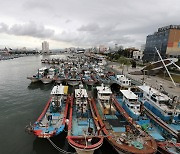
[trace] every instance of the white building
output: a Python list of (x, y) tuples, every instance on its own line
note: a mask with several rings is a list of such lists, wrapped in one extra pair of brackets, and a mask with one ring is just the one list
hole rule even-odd
[(100, 45), (99, 48), (99, 53), (103, 53), (107, 51), (107, 47), (104, 45)]
[(133, 59), (138, 60), (142, 60), (143, 54), (143, 52), (141, 51), (133, 51)]
[(42, 52), (44, 53), (48, 53), (49, 51), (49, 43), (47, 41), (43, 41), (45, 42), (42, 42)]

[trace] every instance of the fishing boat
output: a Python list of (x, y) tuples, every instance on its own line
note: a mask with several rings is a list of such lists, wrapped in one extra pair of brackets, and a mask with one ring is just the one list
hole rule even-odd
[(64, 69), (61, 69), (61, 72), (60, 70), (56, 78), (55, 79), (56, 83), (61, 83), (67, 80), (67, 78), (64, 72)]
[[(116, 99), (114, 96), (114, 99), (118, 101), (118, 102), (123, 108), (131, 117), (141, 128), (142, 130), (146, 132), (150, 135), (157, 141), (158, 145), (158, 151), (164, 153), (165, 149), (166, 149), (166, 153), (172, 153), (170, 152), (177, 153), (179, 149), (179, 145), (177, 142), (179, 139), (178, 135), (175, 133), (172, 134), (172, 133), (167, 124), (165, 123), (160, 119), (143, 106), (143, 104), (138, 101), (138, 95), (137, 95), (129, 89), (127, 90), (120, 90), (122, 96), (116, 96)], [(164, 145), (164, 147), (167, 145), (171, 145), (170, 148), (164, 148), (161, 146)], [(139, 93), (138, 93), (139, 95), (141, 94)]]
[(90, 86), (94, 85), (97, 81), (93, 80), (93, 78), (91, 76), (91, 72), (87, 71), (84, 71), (84, 76), (83, 74), (82, 80), (84, 83), (85, 84)]
[(86, 89), (84, 89), (80, 87), (79, 89), (75, 89), (75, 95), (74, 93), (75, 99), (73, 103), (73, 99), (71, 99), (71, 103), (69, 113), (68, 135), (67, 138), (70, 145), (75, 149), (78, 154), (93, 154), (96, 149), (100, 148), (103, 143), (103, 137), (96, 134), (97, 129), (95, 123), (94, 119), (93, 119), (91, 111), (88, 104), (88, 97)]
[(115, 100), (111, 98), (112, 93), (109, 87), (103, 85), (95, 87), (97, 88), (97, 102), (96, 102), (92, 99), (91, 103), (93, 107), (100, 125), (101, 127), (105, 126), (102, 129), (103, 133), (107, 136), (107, 141), (115, 148), (118, 153), (124, 153), (145, 154), (151, 154), (155, 153), (157, 149), (157, 145), (154, 139), (146, 133), (142, 131), (139, 127), (119, 104), (120, 103), (113, 101)]
[(45, 63), (45, 59), (41, 59), (41, 63)]
[(174, 102), (170, 97), (165, 94), (161, 93), (160, 91), (153, 88), (148, 85), (144, 85), (146, 84), (137, 87), (141, 90), (141, 91), (143, 95), (141, 100), (146, 108), (153, 112), (154, 114), (167, 123), (174, 129), (178, 131), (180, 131), (180, 110), (178, 107), (177, 103)]
[(69, 98), (67, 98), (68, 87), (67, 86), (58, 85), (54, 86), (51, 92), (51, 97), (47, 103), (43, 111), (33, 126), (33, 134), (40, 138), (47, 138), (52, 137), (59, 134), (63, 131), (65, 127), (65, 123), (67, 116), (69, 102)]
[(67, 83), (69, 84), (67, 85), (75, 86), (79, 85), (80, 81), (81, 83), (81, 79), (80, 75), (75, 72), (71, 72), (70, 74), (69, 72)]
[(46, 75), (40, 79), (44, 84), (47, 84), (52, 82), (53, 81), (56, 74), (56, 69), (54, 68), (49, 68), (48, 71), (47, 75)]
[(40, 81), (40, 79), (44, 77), (46, 74), (47, 76), (48, 68), (44, 67), (37, 70), (39, 71), (34, 75), (31, 77), (27, 77), (27, 79), (30, 79), (32, 83)]

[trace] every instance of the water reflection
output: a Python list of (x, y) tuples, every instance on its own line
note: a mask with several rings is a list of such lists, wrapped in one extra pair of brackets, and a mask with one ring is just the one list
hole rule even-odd
[[(36, 138), (33, 143), (33, 149), (31, 153), (34, 154), (34, 153), (39, 154), (48, 154), (50, 153), (59, 154), (60, 152), (52, 146), (50, 142), (46, 139)], [(66, 132), (62, 132), (62, 133), (52, 138), (51, 139), (55, 145), (64, 150), (70, 152), (75, 152), (73, 148), (71, 148), (66, 139), (67, 134)]]
[(54, 84), (43, 84), (42, 82), (38, 82), (36, 83), (30, 83), (28, 87), (29, 90), (41, 89), (42, 90), (47, 91), (51, 89), (52, 89), (52, 88)]

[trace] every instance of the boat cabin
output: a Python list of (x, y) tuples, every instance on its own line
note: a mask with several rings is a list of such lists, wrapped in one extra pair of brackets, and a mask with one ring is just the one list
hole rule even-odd
[(162, 113), (163, 113), (164, 116), (174, 116), (179, 117), (176, 119), (180, 119), (180, 111), (177, 107), (175, 110), (176, 104), (173, 103), (171, 98), (168, 96), (153, 88), (149, 86), (144, 84), (145, 85), (139, 86), (138, 86), (140, 90), (141, 90), (143, 94), (143, 98), (147, 100), (146, 103), (148, 102), (149, 105), (147, 106), (153, 106)]
[(67, 96), (68, 88), (68, 86), (63, 86), (62, 84), (60, 85), (54, 86), (51, 92), (52, 97), (51, 102), (53, 108), (56, 109), (61, 107), (63, 102), (64, 102)]
[(83, 116), (87, 117), (86, 116), (88, 108), (87, 105), (88, 107), (88, 100), (87, 102), (88, 95), (86, 89), (80, 88), (79, 89), (75, 89), (75, 99), (77, 115), (80, 116), (80, 115)]
[(110, 100), (110, 98), (112, 93), (111, 89), (103, 84), (100, 85), (102, 86), (98, 86), (96, 87), (97, 89), (97, 95), (98, 99), (99, 99), (104, 102), (109, 102)]
[(140, 106), (141, 104), (138, 100), (138, 96), (131, 91), (130, 90), (130, 89), (126, 90), (120, 90), (120, 92), (121, 92), (123, 96), (123, 100), (129, 109), (133, 111), (133, 112), (137, 114), (138, 113), (140, 112)]
[(45, 67), (38, 69), (38, 73), (41, 75), (46, 75), (48, 71), (49, 70)]
[(124, 75), (117, 75), (116, 78), (119, 83), (120, 81), (120, 85), (124, 87), (128, 87), (131, 86), (131, 80), (129, 79)]

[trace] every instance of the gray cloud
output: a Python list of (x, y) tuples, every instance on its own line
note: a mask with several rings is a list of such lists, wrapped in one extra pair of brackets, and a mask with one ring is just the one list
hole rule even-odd
[(0, 23), (0, 31), (1, 33), (5, 32), (5, 34), (8, 30), (8, 25), (4, 23)]
[(0, 32), (4, 32), (10, 34), (20, 36), (30, 36), (40, 38), (51, 38), (54, 34), (54, 30), (46, 28), (42, 25), (37, 25), (36, 23), (32, 22), (27, 22), (29, 23), (21, 24), (15, 24), (9, 27), (5, 23), (1, 23), (0, 26), (1, 26), (0, 28)]
[(114, 43), (125, 45), (139, 46), (146, 42), (146, 36), (153, 33), (160, 27), (172, 24), (179, 24), (180, 4), (180, 0), (153, 0), (149, 1), (145, 0), (93, 0), (77, 0), (79, 1), (71, 0), (53, 0), (49, 1), (41, 0), (9, 0), (1, 2), (0, 17), (1, 21), (0, 28), (0, 33), (4, 33), (16, 35), (30, 36), (43, 39), (46, 38), (78, 46), (92, 46), (102, 44), (114, 45)]

